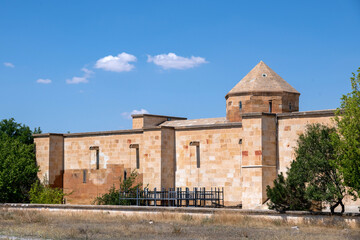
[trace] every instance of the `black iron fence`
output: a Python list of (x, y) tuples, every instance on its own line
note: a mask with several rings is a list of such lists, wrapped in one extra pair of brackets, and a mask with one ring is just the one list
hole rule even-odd
[(158, 190), (155, 187), (152, 191), (147, 188), (142, 189), (137, 189), (131, 192), (127, 191), (119, 191), (119, 204), (122, 205), (152, 206), (159, 206), (194, 207), (224, 207), (224, 188), (211, 188), (209, 191), (204, 188), (193, 188), (193, 190), (189, 190), (189, 188), (181, 189), (183, 188), (171, 188), (167, 190), (163, 188)]

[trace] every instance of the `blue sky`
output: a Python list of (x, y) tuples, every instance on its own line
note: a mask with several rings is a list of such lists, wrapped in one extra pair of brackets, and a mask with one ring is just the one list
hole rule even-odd
[(239, 81), (261, 60), (262, 60), (300, 92), (300, 111), (338, 108), (341, 95), (350, 91), (350, 76), (360, 65), (360, 0), (329, 1), (213, 1), (209, 0), (173, 1), (47, 1), (36, 1), (0, 0), (0, 119), (15, 117), (17, 121), (33, 127), (41, 127), (44, 132), (77, 132), (124, 129), (131, 128), (131, 121), (128, 117), (131, 112), (145, 110), (149, 113), (193, 118), (225, 117), (225, 95)]

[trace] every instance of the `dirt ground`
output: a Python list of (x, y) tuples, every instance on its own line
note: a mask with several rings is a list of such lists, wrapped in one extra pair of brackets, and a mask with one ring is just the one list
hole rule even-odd
[(301, 225), (295, 226), (282, 221), (274, 220), (270, 221), (266, 220), (252, 219), (246, 216), (224, 215), (219, 215), (208, 218), (202, 219), (186, 215), (163, 213), (156, 215), (147, 215), (126, 217), (124, 216), (113, 216), (107, 213), (66, 213), (30, 211), (18, 211), (12, 212), (0, 210), (0, 239), (271, 239), (307, 239), (324, 239), (328, 240), (339, 239), (360, 239), (360, 228), (352, 229), (341, 226), (321, 226)]

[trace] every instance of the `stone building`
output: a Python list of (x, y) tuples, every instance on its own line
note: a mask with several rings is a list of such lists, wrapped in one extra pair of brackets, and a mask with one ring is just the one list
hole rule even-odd
[(226, 95), (226, 117), (188, 120), (186, 118), (146, 114), (132, 115), (133, 128), (129, 130), (59, 134), (51, 133), (34, 135), (36, 146), (36, 158), (40, 167), (39, 178), (46, 177), (52, 186), (63, 188), (65, 192), (73, 192), (67, 199), (67, 203), (80, 204), (90, 204), (95, 197), (106, 192), (114, 184), (118, 186), (120, 178), (136, 169), (139, 174), (139, 180), (151, 188), (190, 187), (224, 187), (225, 205), (241, 205), (246, 209), (262, 208), (267, 199), (266, 186), (271, 185), (278, 173), (285, 172), (293, 157), (293, 151), (299, 134), (303, 132), (307, 124), (316, 123), (332, 124), (333, 110), (299, 112), (299, 99), (300, 93), (264, 63), (260, 62), (238, 83)]

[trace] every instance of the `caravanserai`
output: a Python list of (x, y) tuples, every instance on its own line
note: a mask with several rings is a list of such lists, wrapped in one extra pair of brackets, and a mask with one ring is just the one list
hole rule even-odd
[(300, 93), (263, 62), (261, 61), (239, 82), (226, 95), (226, 116), (219, 118), (195, 119), (187, 120), (187, 118), (147, 114), (132, 115), (132, 129), (100, 132), (70, 133), (65, 134), (51, 133), (35, 135), (37, 162), (40, 168), (39, 178), (47, 178), (52, 186), (63, 188), (66, 193), (73, 192), (67, 198), (67, 203), (78, 204), (91, 204), (95, 197), (108, 191), (111, 186), (120, 184), (118, 180), (135, 169), (139, 174), (139, 181), (150, 188), (203, 187), (207, 188), (216, 187), (224, 188), (224, 205), (229, 206), (241, 205), (245, 209), (253, 209), (262, 208), (267, 199), (266, 186), (272, 184), (278, 173), (286, 171), (294, 157), (294, 149), (299, 134), (303, 133), (307, 124), (315, 123), (332, 124), (333, 110), (299, 112), (299, 99)]

